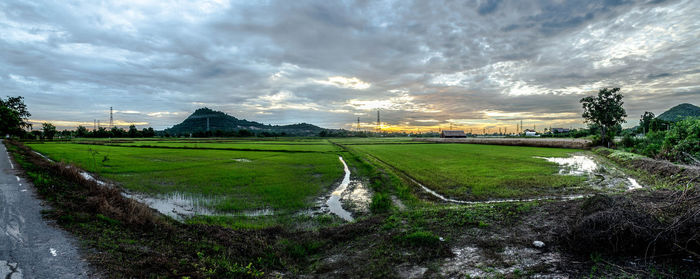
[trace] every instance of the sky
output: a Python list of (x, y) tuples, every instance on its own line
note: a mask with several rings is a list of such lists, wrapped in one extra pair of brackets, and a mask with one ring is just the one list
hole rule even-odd
[(606, 87), (621, 87), (628, 116), (626, 126), (635, 126), (644, 110), (658, 114), (680, 103), (700, 104), (700, 1), (629, 1), (619, 0), (585, 1), (496, 0), (476, 1), (214, 1), (26, 1), (4, 0), (0, 2), (0, 96), (24, 96), (36, 130), (42, 122), (51, 122), (62, 129), (84, 125), (92, 129), (93, 121), (109, 122), (109, 108), (113, 106), (115, 124), (163, 129), (179, 123), (197, 108), (208, 107), (241, 118), (269, 124), (311, 123), (327, 128), (356, 129), (359, 116), (361, 129), (375, 129), (378, 109), (383, 129), (424, 132), (447, 128), (493, 132), (501, 128), (513, 131), (521, 120), (525, 127), (583, 127), (580, 99)]

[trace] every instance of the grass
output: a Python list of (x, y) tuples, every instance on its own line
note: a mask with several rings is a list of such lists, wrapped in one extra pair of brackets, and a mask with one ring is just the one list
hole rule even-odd
[(462, 144), (423, 144), (419, 145), (383, 144), (373, 144), (369, 145), (353, 145), (348, 148), (385, 162), (419, 181), (431, 189), (449, 197), (467, 200), (481, 200), (493, 198), (519, 198), (560, 193), (568, 187), (581, 185), (586, 177), (556, 175), (558, 171), (557, 165), (535, 157), (568, 157), (570, 153), (580, 152), (580, 150), (549, 148)]
[(128, 189), (140, 192), (159, 194), (177, 193), (206, 198), (204, 204), (222, 212), (233, 212), (252, 209), (269, 208), (276, 210), (291, 211), (307, 207), (310, 200), (319, 195), (342, 176), (342, 165), (334, 153), (309, 153), (180, 149), (143, 148), (57, 143), (27, 144), (33, 149), (55, 160), (73, 163), (88, 171), (117, 182)]

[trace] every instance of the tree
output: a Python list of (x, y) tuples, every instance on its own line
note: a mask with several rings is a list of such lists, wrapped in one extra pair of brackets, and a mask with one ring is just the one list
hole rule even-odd
[(53, 138), (57, 131), (55, 126), (52, 124), (47, 122), (43, 122), (45, 123), (42, 123), (42, 128), (44, 136), (47, 139), (53, 139)]
[(646, 134), (646, 133), (650, 131), (649, 129), (651, 122), (655, 117), (654, 113), (646, 111), (645, 111), (643, 115), (641, 117), (639, 127), (642, 131), (641, 132)]
[(148, 138), (153, 137), (155, 136), (155, 132), (153, 128), (151, 127), (147, 128), (143, 128), (141, 132), (142, 136), (142, 137), (146, 137)]
[(620, 88), (614, 88), (612, 89), (604, 88), (599, 90), (598, 95), (585, 97), (580, 100), (584, 111), (582, 116), (588, 124), (598, 124), (601, 128), (601, 144), (610, 147), (610, 139), (614, 134), (613, 132), (609, 138), (608, 135), (610, 128), (625, 122), (624, 117), (627, 116), (623, 106), (622, 100), (623, 96), (620, 92)]
[(115, 126), (110, 129), (111, 137), (118, 138), (123, 137), (128, 133), (122, 128), (120, 128), (116, 126)]
[(81, 125), (79, 125), (76, 130), (76, 137), (86, 137), (88, 135), (88, 131), (87, 128)]
[(0, 136), (3, 136), (7, 134), (12, 135), (20, 135), (24, 133), (24, 128), (31, 128), (32, 125), (28, 122), (28, 117), (32, 115), (27, 111), (27, 107), (23, 102), (23, 97), (20, 96), (16, 97), (8, 97), (6, 101), (0, 98)]
[(139, 136), (139, 132), (135, 125), (134, 126), (133, 124), (129, 126), (128, 133), (128, 137), (133, 138), (135, 138)]

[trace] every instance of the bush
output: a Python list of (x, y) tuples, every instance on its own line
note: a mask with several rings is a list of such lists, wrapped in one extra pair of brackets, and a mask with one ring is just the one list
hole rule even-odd
[(694, 163), (694, 161), (691, 157), (700, 158), (700, 118), (688, 118), (675, 123), (668, 131), (663, 141), (662, 148), (663, 156), (669, 160), (688, 163)]
[(392, 202), (388, 195), (383, 193), (377, 193), (372, 197), (372, 201), (370, 205), (370, 210), (374, 213), (383, 213), (388, 211), (391, 207)]
[(629, 134), (625, 134), (623, 138), (621, 143), (623, 147), (630, 148), (635, 146), (636, 144), (636, 140), (633, 135)]
[(430, 247), (439, 245), (440, 241), (439, 237), (435, 235), (429, 231), (418, 231), (399, 237), (399, 239), (403, 244), (416, 247), (421, 246)]

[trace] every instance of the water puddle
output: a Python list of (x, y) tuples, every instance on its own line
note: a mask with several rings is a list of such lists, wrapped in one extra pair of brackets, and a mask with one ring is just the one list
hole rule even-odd
[(542, 159), (555, 163), (561, 166), (561, 169), (559, 170), (559, 174), (566, 175), (578, 175), (589, 174), (595, 172), (598, 168), (598, 164), (591, 158), (587, 156), (577, 155), (570, 157), (566, 158), (552, 157), (535, 157)]
[(237, 158), (233, 159), (234, 161), (239, 162), (249, 163), (253, 161), (252, 160), (244, 158)]
[(622, 171), (613, 166), (600, 164), (590, 156), (580, 155), (575, 155), (567, 158), (555, 157), (534, 157), (558, 164), (560, 166), (559, 175), (589, 175), (589, 186), (600, 189), (619, 188), (627, 190), (631, 190), (643, 188), (635, 179), (628, 176)]
[(206, 207), (215, 203), (222, 198), (206, 197), (177, 192), (161, 195), (150, 195), (141, 193), (125, 192), (121, 194), (125, 197), (130, 198), (142, 203), (159, 212), (180, 221), (197, 215), (216, 216), (223, 216), (238, 217), (242, 216), (249, 217), (265, 216), (274, 215), (274, 210), (269, 208), (243, 211), (232, 213), (219, 212)]
[(358, 213), (364, 213), (369, 211), (369, 205), (371, 201), (371, 194), (362, 181), (351, 178), (352, 174), (349, 168), (343, 158), (339, 156), (339, 159), (343, 165), (344, 169), (344, 175), (342, 180), (338, 186), (328, 195), (319, 197), (316, 201), (316, 207), (308, 210), (301, 211), (300, 214), (309, 215), (314, 216), (314, 215), (331, 213), (337, 215), (342, 219), (349, 222), (355, 220), (351, 212)]
[(329, 211), (334, 214), (347, 221), (353, 221), (354, 219), (349, 211), (345, 210), (342, 206), (341, 200), (342, 194), (347, 188), (350, 183), (350, 176), (351, 174), (349, 169), (343, 158), (339, 156), (339, 160), (342, 162), (344, 169), (345, 173), (343, 179), (340, 184), (331, 194), (330, 198), (326, 202)]

